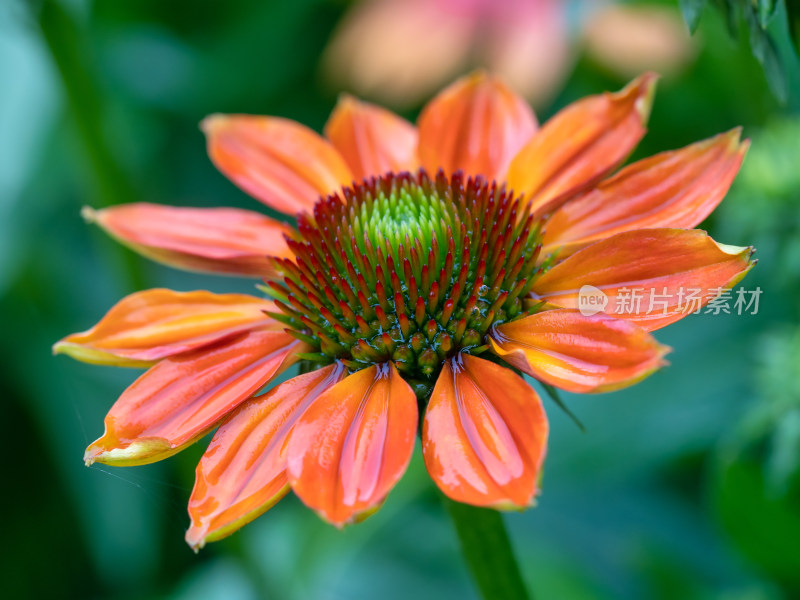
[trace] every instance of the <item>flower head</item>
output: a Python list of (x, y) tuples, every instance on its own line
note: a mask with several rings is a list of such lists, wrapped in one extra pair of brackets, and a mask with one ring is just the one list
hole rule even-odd
[(288, 241), (294, 258), (276, 259), (276, 270), (284, 275), (282, 282), (268, 281), (282, 314), (274, 316), (294, 330), (293, 334), (317, 351), (303, 356), (313, 362), (328, 363), (340, 360), (353, 371), (391, 361), (404, 377), (426, 387), (448, 357), (484, 351), (490, 327), (516, 318), (524, 312), (523, 299), (528, 295), (538, 272), (539, 223), (518, 199), (482, 178), (466, 179), (460, 173), (450, 178), (441, 173), (434, 181), (423, 171), (416, 174), (390, 174), (344, 189), (344, 200), (335, 194), (317, 203), (312, 214), (299, 215), (298, 228), (302, 241)]
[[(270, 508), (290, 490), (337, 526), (364, 518), (379, 507), (410, 461), (420, 418), (423, 455), (429, 473), (444, 494), (463, 503), (501, 508), (530, 506), (538, 492), (549, 427), (539, 397), (519, 374), (574, 392), (599, 392), (632, 385), (663, 365), (666, 351), (649, 333), (681, 318), (736, 283), (752, 266), (751, 249), (722, 246), (694, 227), (721, 202), (747, 150), (737, 130), (631, 164), (609, 177), (643, 136), (656, 77), (645, 74), (619, 93), (590, 97), (569, 106), (539, 129), (529, 107), (500, 81), (479, 72), (458, 81), (427, 105), (416, 128), (389, 112), (344, 96), (326, 126), (326, 140), (297, 123), (272, 117), (214, 116), (204, 121), (211, 159), (234, 182), (267, 205), (297, 215), (296, 228), (246, 210), (192, 209), (136, 204), (88, 212), (87, 216), (125, 244), (154, 259), (183, 268), (260, 277), (267, 297), (149, 289), (123, 299), (91, 330), (63, 338), (54, 349), (88, 362), (149, 367), (121, 396), (107, 415), (105, 434), (87, 448), (85, 460), (121, 466), (162, 460), (217, 428), (198, 468), (189, 507), (192, 523), (186, 539), (194, 548), (226, 536)], [(588, 317), (580, 308), (580, 289), (586, 285), (605, 296), (606, 308)], [(283, 370), (300, 361), (302, 373), (259, 394)], [(619, 310), (633, 287), (641, 290), (637, 310)], [(687, 288), (698, 289), (694, 304), (684, 302)]]

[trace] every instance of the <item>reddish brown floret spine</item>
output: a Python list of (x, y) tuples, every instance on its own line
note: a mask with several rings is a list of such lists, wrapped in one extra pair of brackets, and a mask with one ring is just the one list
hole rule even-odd
[[(440, 173), (433, 179), (423, 172), (374, 178), (319, 201), (312, 214), (298, 217), (299, 239), (286, 239), (296, 260), (275, 259), (275, 266), (284, 278), (267, 282), (275, 298), (281, 321), (314, 350), (303, 357), (321, 363), (340, 359), (353, 369), (392, 359), (404, 374), (415, 377), (432, 376), (444, 359), (459, 352), (479, 352), (491, 325), (523, 316), (522, 298), (528, 293), (537, 274), (539, 223), (531, 217), (526, 206), (495, 184), (457, 174), (449, 178)], [(404, 222), (404, 217), (385, 213), (419, 203), (419, 221)]]

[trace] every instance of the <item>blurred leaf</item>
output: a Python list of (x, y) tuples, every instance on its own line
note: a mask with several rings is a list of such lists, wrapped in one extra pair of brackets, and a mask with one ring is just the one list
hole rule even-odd
[(756, 460), (739, 455), (724, 458), (718, 468), (715, 489), (715, 506), (724, 527), (741, 552), (770, 576), (796, 591), (800, 588), (800, 554), (797, 550), (800, 537), (800, 499), (770, 494), (766, 484), (761, 466)]
[(779, 57), (777, 47), (771, 36), (763, 27), (755, 8), (751, 4), (747, 4), (744, 10), (746, 20), (749, 27), (751, 48), (756, 59), (761, 63), (768, 83), (774, 95), (782, 102), (786, 102), (788, 94), (787, 78), (784, 66)]
[(778, 423), (772, 437), (772, 445), (766, 468), (766, 483), (772, 493), (784, 495), (797, 488), (797, 484), (800, 477), (800, 407), (788, 411)]
[(766, 28), (773, 17), (777, 8), (778, 0), (758, 0), (758, 7), (757, 7), (760, 26), (764, 29)]
[[(738, 37), (738, 14), (737, 7), (740, 0), (713, 0), (717, 7), (723, 14), (730, 36), (735, 39)], [(745, 0), (745, 2), (749, 2), (749, 0)]]
[(789, 29), (796, 50), (800, 55), (800, 0), (785, 0)]
[(755, 447), (766, 446), (765, 471), (766, 486), (772, 494), (785, 495), (791, 491), (800, 476), (800, 359), (800, 327), (785, 331), (783, 330), (769, 335), (759, 349), (759, 367), (756, 372), (758, 396), (753, 406), (743, 419), (739, 432), (733, 442), (737, 451), (744, 452)]
[(795, 168), (800, 162), (800, 144), (797, 143), (800, 138), (800, 120), (796, 117), (782, 117), (770, 121), (761, 129), (752, 134), (752, 144), (735, 185), (745, 188), (745, 192), (751, 199), (755, 195), (772, 197), (770, 201), (750, 200), (758, 205), (759, 210), (768, 213), (780, 204), (794, 209), (796, 195), (800, 189), (800, 169)]
[(264, 597), (251, 585), (246, 573), (239, 564), (230, 559), (225, 558), (199, 565), (184, 578), (170, 597), (170, 600), (213, 600), (221, 598), (228, 600), (257, 600)]
[[(796, 62), (793, 57), (781, 56), (780, 49), (787, 45), (786, 39), (787, 31), (797, 27), (798, 0), (777, 0), (713, 0), (716, 7), (723, 14), (732, 38), (737, 39), (740, 19), (744, 19), (749, 31), (750, 46), (753, 54), (762, 66), (768, 84), (774, 96), (784, 105), (789, 95), (790, 80), (800, 78)], [(795, 36), (795, 47), (798, 42)], [(684, 10), (685, 18), (689, 21)]]
[(690, 32), (693, 34), (697, 29), (704, 6), (705, 7), (707, 0), (679, 0), (680, 6), (682, 13)]
[(38, 15), (39, 26), (60, 75), (71, 110), (79, 131), (97, 188), (96, 202), (103, 206), (136, 200), (136, 194), (131, 184), (107, 143), (103, 129), (103, 117), (105, 108), (92, 63), (92, 58), (85, 34), (73, 16), (56, 0), (44, 0)]
[(800, 590), (800, 555), (797, 551), (797, 541), (800, 537), (800, 487), (798, 477), (800, 473), (800, 359), (800, 328), (796, 327), (788, 330), (782, 329), (768, 336), (758, 349), (759, 363), (756, 373), (758, 398), (743, 420), (735, 436), (730, 439), (719, 454), (715, 484), (716, 507), (725, 528), (743, 554), (786, 588), (793, 590), (792, 597)]

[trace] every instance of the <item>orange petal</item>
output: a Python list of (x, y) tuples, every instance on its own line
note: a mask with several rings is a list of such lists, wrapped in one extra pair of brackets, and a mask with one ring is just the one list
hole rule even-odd
[(356, 179), (368, 178), (390, 172), (414, 171), (418, 168), (417, 147), (417, 132), (414, 126), (393, 113), (377, 106), (360, 101), (348, 95), (343, 94), (325, 126), (325, 135), (344, 158)]
[(507, 181), (509, 187), (529, 200), (534, 211), (541, 212), (549, 209), (576, 192), (597, 182), (625, 159), (645, 133), (645, 124), (649, 116), (657, 75), (648, 73), (638, 78), (618, 93), (606, 93), (585, 98), (568, 106), (549, 120), (512, 161), (509, 169)]
[(670, 349), (661, 345), (642, 328), (631, 322), (600, 314), (585, 316), (576, 311), (566, 310), (549, 310), (504, 324), (495, 329), (489, 338), (493, 351), (511, 365), (546, 383), (573, 392), (604, 392), (622, 388), (637, 382), (665, 364), (663, 357)]
[(418, 120), (420, 140), (419, 147), (420, 159), (423, 167), (432, 173), (442, 169), (449, 174), (462, 170), (469, 175), (481, 174), (490, 179), (503, 180), (512, 158), (531, 138), (537, 127), (535, 116), (527, 103), (500, 81), (482, 72), (477, 72), (460, 79), (441, 92), (424, 108)]
[(290, 438), (288, 452), (288, 469), (291, 487), (304, 503), (319, 512), (322, 517), (339, 527), (365, 517), (376, 509), (405, 471), (413, 451), (418, 414), (416, 395), (390, 362), (356, 372), (319, 396), (297, 422)]
[[(556, 307), (581, 308), (581, 300), (603, 292), (609, 299), (604, 311), (615, 317), (634, 321), (649, 331), (663, 327), (695, 311), (710, 301), (723, 289), (732, 287), (753, 267), (752, 248), (720, 245), (701, 230), (666, 229), (646, 229), (622, 233), (590, 245), (557, 264), (538, 279), (533, 288), (533, 297)], [(586, 289), (581, 293), (582, 286), (594, 286)]]
[(134, 203), (96, 210), (85, 207), (83, 213), (87, 221), (96, 223), (117, 240), (143, 255), (156, 261), (185, 270), (249, 276), (264, 276), (275, 273), (268, 256), (293, 257), (283, 236), (293, 234), (293, 229), (285, 224), (251, 211), (229, 208), (185, 208), (145, 203)]
[(203, 121), (202, 128), (206, 134), (209, 157), (218, 169), (247, 193), (276, 210), (293, 215), (301, 211), (309, 211), (321, 196), (327, 196), (342, 186), (351, 184), (353, 176), (343, 159), (333, 146), (309, 128), (287, 119), (246, 115), (211, 115)]
[(256, 329), (204, 348), (162, 360), (137, 379), (114, 404), (105, 418), (105, 434), (87, 448), (84, 458), (88, 465), (97, 462), (121, 466), (145, 464), (163, 459), (179, 451), (215, 427), (222, 418), (265, 385), (274, 377), (297, 360), (295, 354), (305, 346), (286, 333), (260, 329)]
[(543, 241), (543, 255), (558, 250), (560, 258), (592, 242), (617, 233), (637, 229), (664, 227), (693, 228), (709, 215), (724, 197), (738, 171), (749, 143), (739, 141), (741, 128), (730, 131), (675, 151), (662, 153), (630, 165), (582, 196), (567, 202), (553, 214), (546, 224)]
[(166, 289), (153, 289), (129, 295), (118, 303), (90, 330), (68, 336), (54, 345), (54, 353), (63, 353), (83, 362), (121, 366), (137, 366), (148, 365), (162, 358), (189, 351), (252, 328), (273, 324), (277, 330), (282, 330), (283, 326), (265, 314), (264, 310), (273, 310), (273, 303), (262, 299), (242, 294), (215, 294), (207, 291), (177, 292)]
[(265, 512), (288, 492), (289, 486), (286, 470), (287, 439), (296, 421), (318, 396), (343, 378), (345, 370), (340, 363), (289, 379), (265, 394), (243, 403), (218, 429), (197, 467), (195, 484), (189, 503), (189, 513), (192, 523), (186, 534), (187, 543), (195, 549), (201, 548), (206, 542), (218, 540), (229, 535)]
[(442, 491), (453, 500), (475, 505), (499, 508), (526, 507), (533, 503), (546, 450), (548, 423), (538, 394), (511, 370), (477, 357), (461, 355), (446, 362), (436, 383), (425, 416), (423, 426), (423, 453), (428, 472)]

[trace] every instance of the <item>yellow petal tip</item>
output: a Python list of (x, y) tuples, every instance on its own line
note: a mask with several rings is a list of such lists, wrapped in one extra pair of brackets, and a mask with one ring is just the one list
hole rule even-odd
[(527, 502), (519, 504), (510, 499), (507, 499), (493, 504), (487, 507), (488, 508), (503, 512), (523, 512), (535, 506), (537, 502), (536, 498), (536, 494), (535, 492)]
[(466, 79), (473, 83), (478, 83), (490, 78), (490, 76), (486, 69), (481, 67), (478, 67), (466, 75)]
[(742, 140), (740, 143), (737, 139), (738, 145), (737, 150), (743, 157), (747, 152), (751, 144), (750, 138)]
[(83, 344), (70, 341), (70, 338), (76, 337), (78, 333), (56, 342), (52, 347), (53, 356), (61, 354), (66, 355), (75, 360), (90, 364), (124, 367), (141, 368), (146, 368), (153, 365), (156, 361), (139, 360), (118, 355), (91, 347)]
[(641, 89), (643, 92), (638, 93), (635, 102), (635, 107), (643, 123), (648, 121), (651, 111), (654, 99), (657, 83), (660, 76), (654, 72), (646, 72), (631, 84), (636, 87), (633, 89)]
[(734, 139), (738, 141), (741, 137), (742, 131), (743, 131), (743, 127), (741, 125), (739, 126), (734, 127), (727, 132), (727, 135), (731, 137), (731, 139)]
[(84, 455), (84, 462), (89, 466), (95, 462), (113, 466), (135, 466), (147, 464), (158, 461), (179, 451), (162, 438), (147, 438), (134, 441), (124, 446), (119, 445), (106, 434), (88, 447)]
[(75, 343), (69, 340), (71, 336), (58, 341), (52, 347), (52, 351), (53, 355), (57, 355), (61, 354), (66, 355), (76, 360), (83, 362), (98, 364), (103, 362), (97, 360), (96, 353), (86, 348), (80, 344)]
[(347, 92), (342, 92), (338, 95), (337, 102), (337, 107), (342, 108), (351, 109), (358, 106), (361, 102), (358, 98)]
[(721, 251), (732, 256), (743, 255), (745, 259), (749, 260), (752, 255), (755, 251), (755, 248), (752, 246), (741, 247), (727, 244), (723, 244), (714, 240), (715, 243)]
[(742, 126), (737, 126), (708, 140), (709, 144), (721, 140), (726, 143), (726, 150), (732, 154), (737, 153), (744, 154), (749, 146), (750, 142), (749, 139), (741, 140), (741, 136), (743, 130)]

